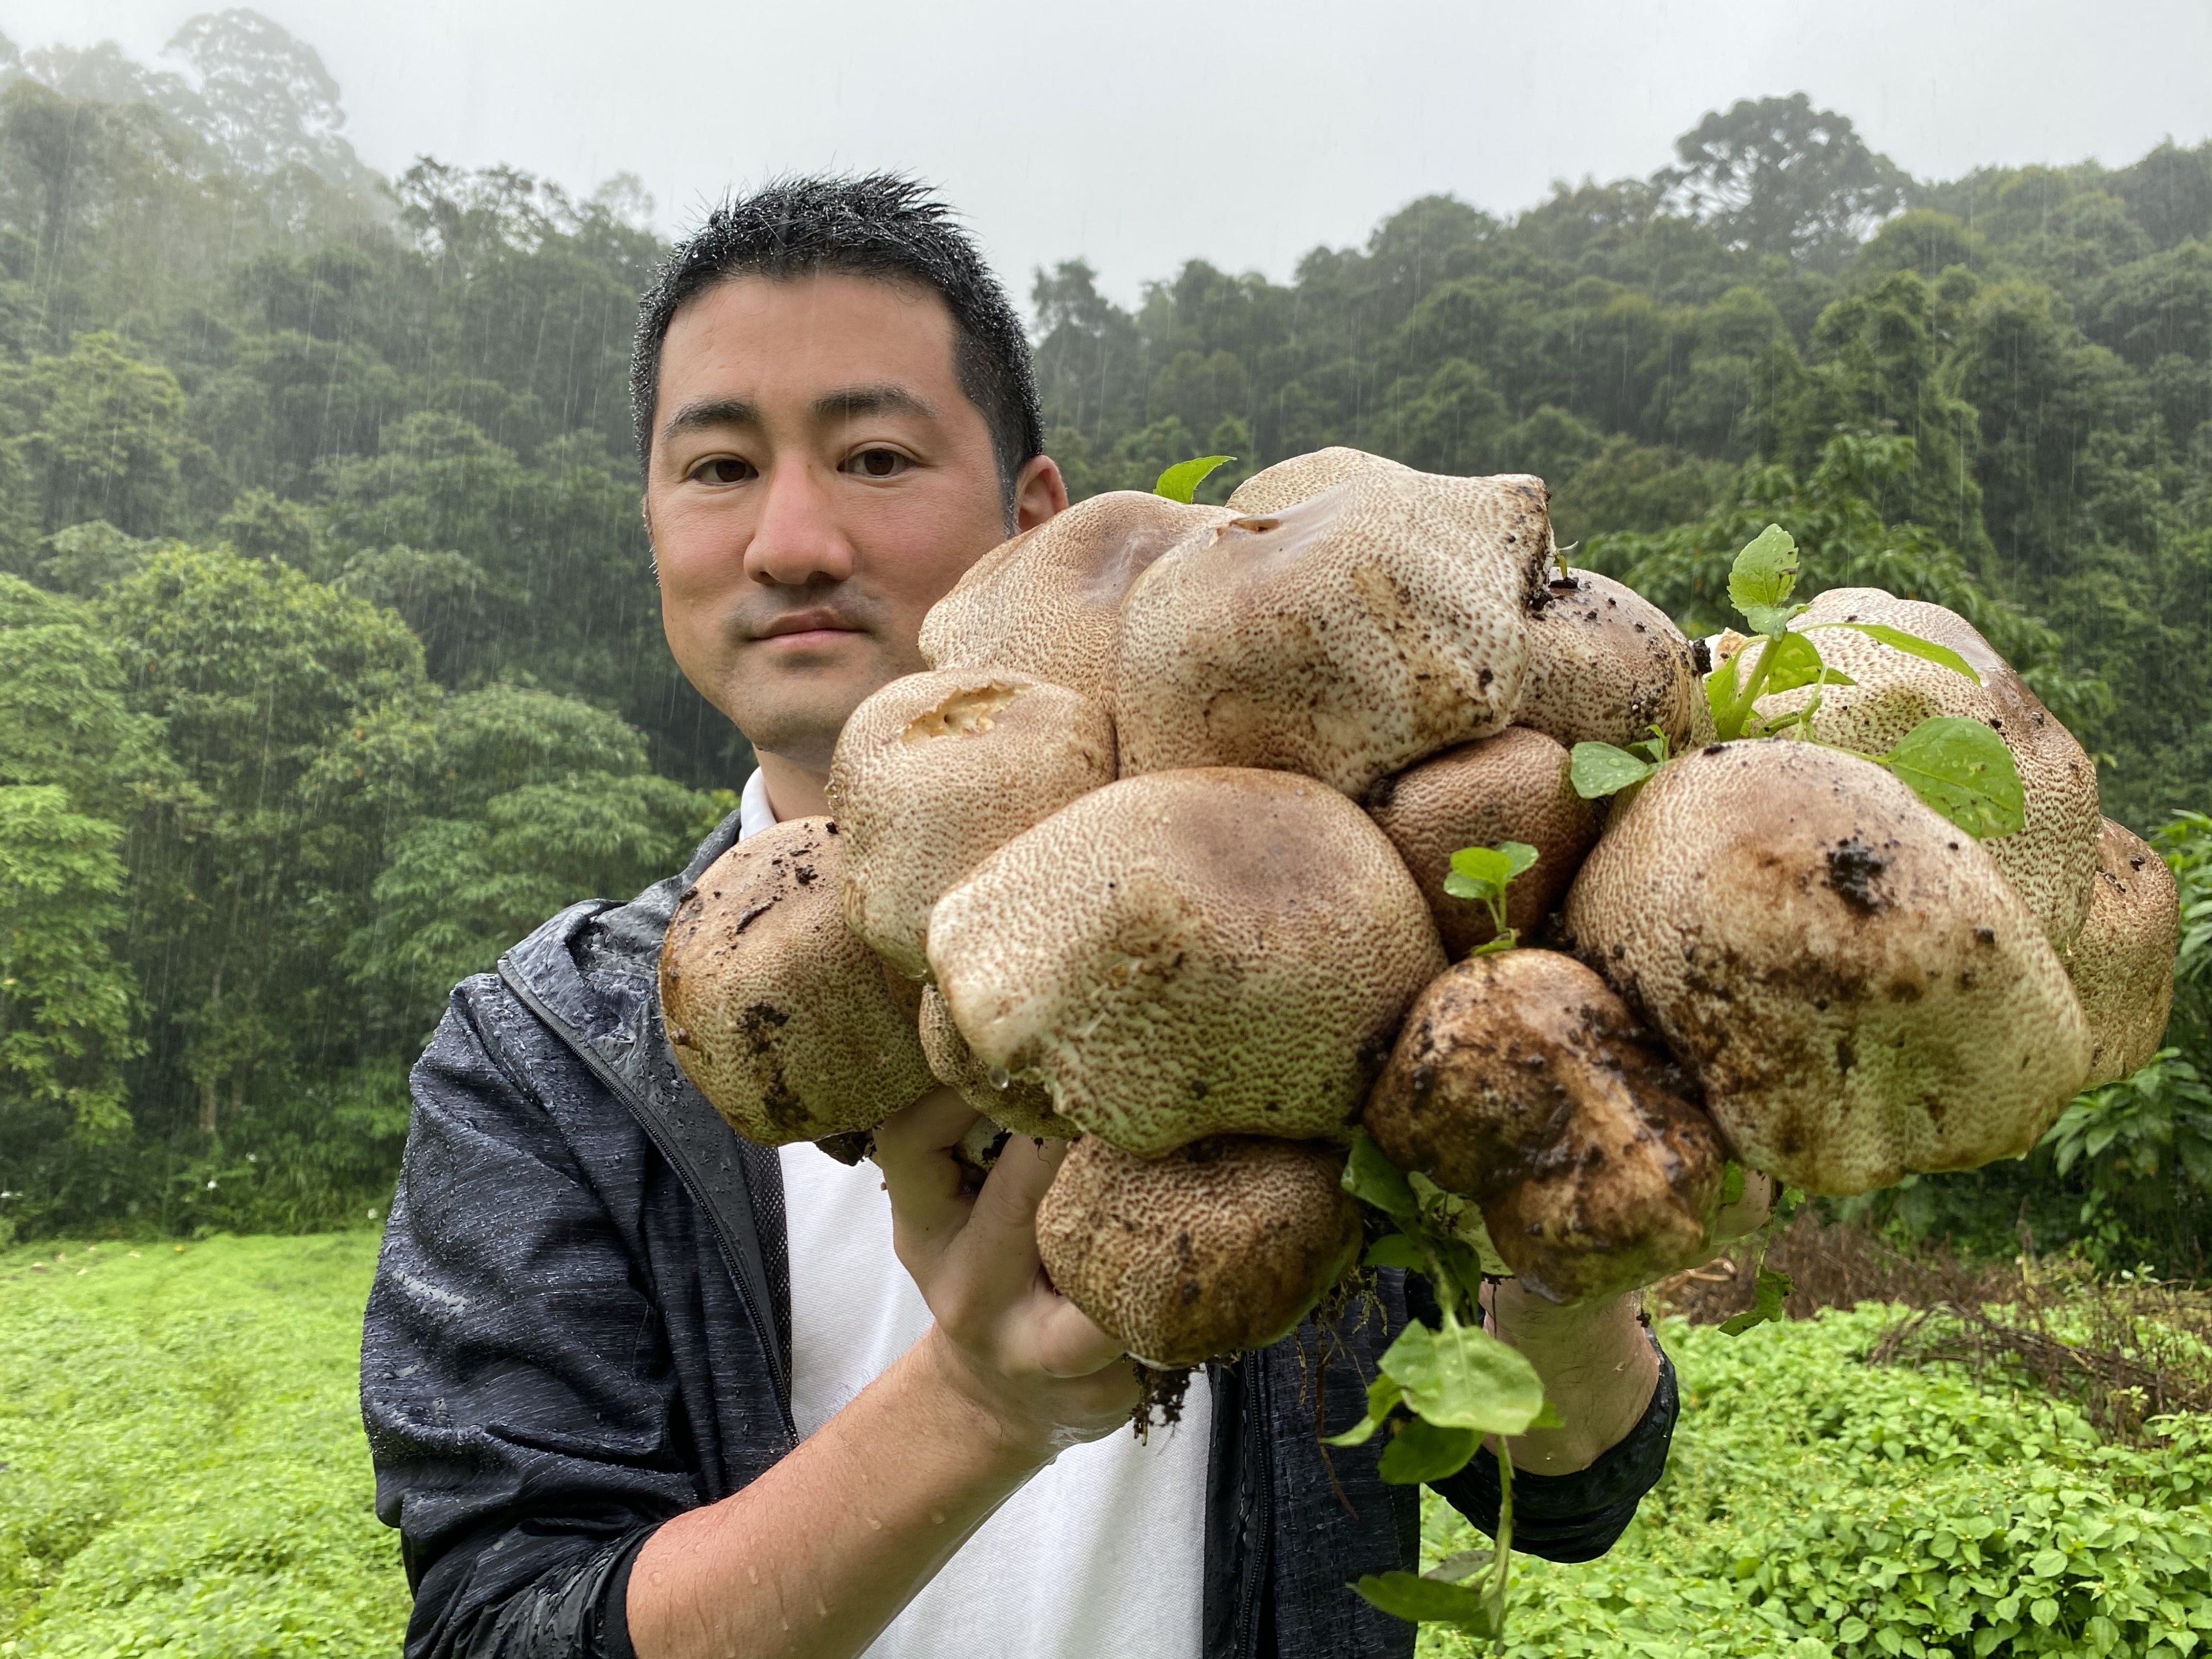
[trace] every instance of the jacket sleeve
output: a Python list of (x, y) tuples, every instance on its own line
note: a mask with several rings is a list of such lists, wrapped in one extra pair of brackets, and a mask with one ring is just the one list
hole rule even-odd
[[(1626, 1434), (1586, 1468), (1565, 1475), (1547, 1476), (1515, 1469), (1512, 1548), (1517, 1552), (1565, 1564), (1590, 1560), (1607, 1553), (1632, 1522), (1644, 1496), (1656, 1486), (1665, 1470), (1679, 1408), (1679, 1389), (1672, 1362), (1647, 1330), (1660, 1362), (1660, 1376), (1643, 1415)], [(1431, 1485), (1469, 1522), (1494, 1538), (1500, 1507), (1500, 1472), (1495, 1455), (1486, 1445), (1458, 1474)], [(1407, 1310), (1415, 1319), (1434, 1324), (1441, 1316), (1424, 1280), (1407, 1275)]]
[(406, 1659), (631, 1659), (623, 1601), (631, 1560), (654, 1528), (701, 1501), (685, 1452), (661, 1318), (614, 1216), (544, 1108), (538, 1086), (583, 1086), (568, 1051), (488, 975), (464, 983), (413, 1076), (413, 1120), (365, 1321), (362, 1403), (375, 1467), (378, 1515), (398, 1529), (415, 1603), (405, 1645)]

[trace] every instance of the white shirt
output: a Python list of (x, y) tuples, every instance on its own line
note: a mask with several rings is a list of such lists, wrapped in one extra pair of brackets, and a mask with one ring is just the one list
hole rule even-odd
[[(868, 1659), (1196, 1659), (1200, 1651), (1206, 1480), (1212, 1409), (1204, 1372), (1194, 1376), (1180, 1423), (1139, 1443), (1127, 1430), (1060, 1455), (988, 1520), (867, 1650)], [(927, 1331), (932, 1316), (892, 1249), (890, 1203), (872, 1162), (847, 1167), (805, 1141), (781, 1148), (789, 1249), (793, 1340), (793, 1414), (801, 1436), (815, 1432)], [(754, 772), (741, 793), (740, 838), (774, 824), (762, 774)]]

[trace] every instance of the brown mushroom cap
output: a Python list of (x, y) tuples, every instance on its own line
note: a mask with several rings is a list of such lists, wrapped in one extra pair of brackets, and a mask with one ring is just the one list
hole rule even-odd
[(1225, 508), (1181, 504), (1156, 495), (1117, 490), (1090, 498), (986, 554), (927, 614), (919, 632), (921, 656), (933, 668), (996, 671), (1032, 676), (1103, 702), (1109, 696), (1119, 612), (1131, 585), (1170, 547), (1232, 516)]
[(2123, 826), (2106, 817), (2101, 823), (2098, 870), (2088, 916), (2074, 943), (2067, 964), (2090, 1030), (2093, 1053), (2084, 1088), (2117, 1081), (2148, 1062), (2157, 1052), (2171, 1013), (2179, 931), (2179, 893), (2171, 872), (2153, 848)]
[(1771, 739), (1716, 744), (1670, 762), (1614, 813), (1571, 887), (1563, 916), (1578, 955), (1596, 966), (1697, 1074), (1712, 1115), (1747, 1164), (1815, 1193), (1848, 1195), (1888, 1185), (1907, 1172), (1964, 1169), (2026, 1152), (2079, 1086), (2089, 1058), (2087, 1029), (2076, 998), (2033, 913), (1984, 852), (1872, 762), (1808, 744)]
[(957, 1091), (969, 1107), (1002, 1129), (1034, 1137), (1073, 1139), (1081, 1132), (1054, 1110), (1049, 1092), (1033, 1081), (994, 1075), (974, 1056), (935, 986), (923, 988), (919, 1020), (919, 1034), (928, 1067), (938, 1081)]
[(1355, 476), (1371, 471), (1410, 472), (1413, 471), (1394, 460), (1346, 447), (1328, 447), (1277, 462), (1245, 479), (1227, 498), (1227, 509), (1234, 514), (1267, 514), (1310, 499)]
[(1547, 583), (1528, 628), (1529, 664), (1514, 720), (1569, 746), (1588, 740), (1623, 746), (1649, 738), (1656, 724), (1675, 750), (1688, 746), (1704, 697), (1691, 644), (1663, 611), (1619, 581), (1595, 572), (1575, 569)]
[(1039, 1255), (1054, 1285), (1133, 1354), (1157, 1366), (1185, 1366), (1272, 1344), (1288, 1334), (1352, 1265), (1362, 1238), (1358, 1210), (1340, 1190), (1341, 1150), (1268, 1138), (1223, 1136), (1198, 1141), (1155, 1160), (1135, 1157), (1090, 1136), (1078, 1142), (1061, 1164), (1036, 1212)]
[(1181, 544), (1146, 571), (1122, 609), (1113, 709), (1122, 775), (1207, 766), (1259, 767), (1302, 772), (1357, 797), (1377, 779), (1452, 744), (1498, 731), (1511, 720), (1527, 663), (1527, 601), (1540, 581), (1549, 542), (1543, 484), (1533, 477), (1449, 478), (1396, 470), (1360, 472), (1320, 495), (1270, 515), (1239, 517)]
[(1216, 1133), (1261, 1133), (1321, 1139), (1345, 1133), (1410, 1000), (1444, 963), (1425, 902), (1385, 837), (1351, 802), (1311, 780), (1286, 774), (1216, 769), (1127, 778), (1085, 796), (1000, 849), (939, 901), (929, 929), (929, 963), (957, 1027), (985, 1067), (1044, 1084), (1061, 1115), (1115, 1146), (1150, 1157)]
[(758, 1144), (773, 1146), (869, 1130), (933, 1086), (916, 1031), (914, 1006), (897, 993), (883, 963), (846, 926), (838, 900), (841, 841), (830, 819), (808, 817), (785, 821), (732, 847), (682, 896), (664, 941), (659, 964), (660, 997), (672, 1048), (684, 1073), (736, 1131)]
[[(1820, 594), (1794, 626), (1800, 629), (1849, 620), (1887, 625), (1951, 647), (1978, 671), (1982, 684), (1846, 628), (1821, 627), (1812, 636), (1824, 662), (1853, 677), (1856, 685), (1825, 688), (1813, 727), (1816, 738), (1870, 753), (1883, 754), (1923, 720), (1937, 715), (1956, 715), (1987, 722), (2003, 736), (2014, 757), (2025, 793), (2025, 828), (1984, 845), (2040, 918), (2053, 947), (2063, 953), (2087, 915), (2101, 820), (2094, 767), (2081, 746), (1971, 624), (1943, 606), (1896, 598), (1877, 588), (1838, 588)], [(1758, 710), (1765, 716), (1794, 711), (1812, 695), (1807, 688), (1760, 698)], [(1738, 655), (1741, 665), (1755, 662), (1761, 647), (1756, 641)]]
[(1390, 1160), (1478, 1202), (1492, 1245), (1517, 1277), (1554, 1302), (1577, 1302), (1619, 1293), (1705, 1261), (1713, 1251), (1710, 1226), (1719, 1209), (1726, 1152), (1691, 1079), (1595, 973), (1569, 957), (1544, 950), (1515, 949), (1455, 963), (1418, 999), (1365, 1112), (1365, 1126)]
[(1061, 687), (1000, 671), (942, 671), (905, 676), (869, 696), (848, 720), (835, 750), (828, 787), (829, 801), (842, 833), (845, 916), (855, 932), (900, 970), (916, 979), (927, 975), (926, 939), (930, 910), (940, 895), (995, 848), (1079, 796), (1113, 780), (1115, 756), (1110, 720), (1101, 704)]
[(1546, 735), (1516, 725), (1496, 735), (1447, 750), (1375, 786), (1368, 794), (1368, 811), (1396, 848), (1429, 904), (1448, 956), (1458, 957), (1495, 936), (1487, 907), (1444, 892), (1451, 854), (1463, 848), (1517, 841), (1538, 848), (1538, 861), (1510, 884), (1507, 896), (1507, 922), (1525, 935), (1555, 908), (1599, 831), (1600, 808), (1576, 793), (1569, 779), (1569, 752)]

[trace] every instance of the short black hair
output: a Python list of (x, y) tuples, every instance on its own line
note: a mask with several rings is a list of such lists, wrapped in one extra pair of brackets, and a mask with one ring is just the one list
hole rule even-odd
[(828, 271), (916, 283), (944, 300), (955, 325), (954, 364), (961, 389), (982, 413), (990, 434), (1007, 519), (1012, 522), (1015, 483), (1022, 467), (1043, 449), (1042, 416), (1027, 337), (1018, 314), (969, 235), (953, 222), (951, 210), (910, 176), (875, 173), (781, 178), (749, 195), (726, 199), (696, 231), (673, 246), (642, 301), (630, 368), (631, 404), (641, 467), (648, 467), (662, 348), (672, 319), (685, 302), (721, 282), (752, 275), (787, 281)]

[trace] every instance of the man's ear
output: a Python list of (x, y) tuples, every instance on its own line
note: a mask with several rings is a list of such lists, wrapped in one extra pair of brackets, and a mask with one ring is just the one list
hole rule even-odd
[(1015, 531), (1025, 531), (1041, 525), (1066, 509), (1069, 504), (1065, 482), (1056, 465), (1049, 457), (1041, 454), (1028, 461), (1017, 478), (1014, 496), (1016, 513)]
[(640, 504), (641, 518), (648, 544), (648, 552), (653, 575), (657, 587), (659, 580), (657, 544), (652, 511), (650, 491), (647, 490), (641, 493)]

